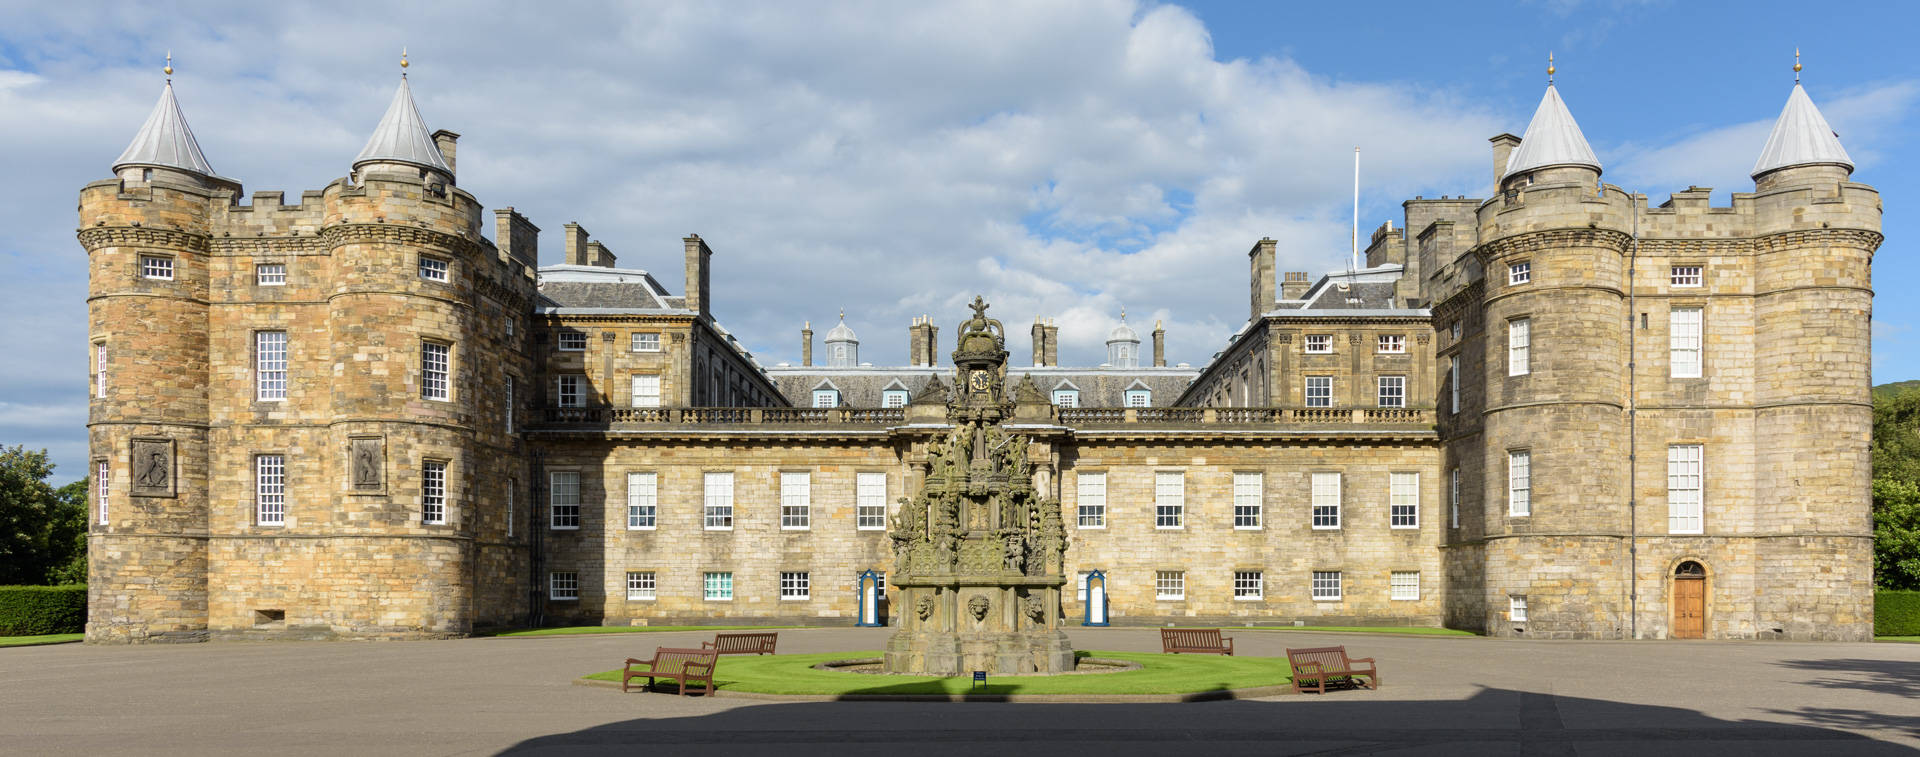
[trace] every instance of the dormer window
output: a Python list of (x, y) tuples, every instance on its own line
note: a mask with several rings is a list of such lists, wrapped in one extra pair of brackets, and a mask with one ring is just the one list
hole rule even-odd
[(1075, 408), (1079, 407), (1079, 391), (1071, 389), (1060, 389), (1053, 392), (1053, 404), (1062, 408)]
[(882, 401), (883, 408), (902, 408), (907, 405), (909, 398), (909, 393), (904, 390), (888, 390), (883, 392)]
[(831, 389), (822, 389), (813, 391), (813, 408), (831, 408), (838, 407), (840, 403), (839, 398), (839, 391)]
[(1132, 408), (1144, 408), (1151, 406), (1151, 391), (1147, 390), (1129, 390), (1125, 392), (1125, 406)]

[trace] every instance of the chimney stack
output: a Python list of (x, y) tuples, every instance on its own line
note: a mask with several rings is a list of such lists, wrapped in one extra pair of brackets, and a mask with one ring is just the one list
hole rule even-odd
[(934, 325), (930, 316), (922, 315), (913, 319), (909, 331), (909, 365), (917, 367), (930, 367), (938, 364), (937, 345), (937, 326)]
[(1250, 321), (1257, 319), (1274, 307), (1276, 301), (1274, 285), (1274, 279), (1277, 251), (1277, 242), (1270, 238), (1263, 238), (1249, 251), (1251, 287)]
[(810, 327), (810, 321), (803, 322), (801, 359), (803, 367), (812, 367), (812, 360), (813, 332)]
[(697, 234), (690, 234), (684, 238), (685, 248), (686, 279), (685, 292), (685, 307), (696, 312), (700, 316), (710, 318), (710, 260), (712, 251)]
[(519, 214), (511, 207), (495, 209), (496, 219), (496, 231), (495, 240), (496, 248), (511, 258), (531, 267), (538, 267), (537, 245), (539, 229), (525, 217)]
[(614, 254), (600, 242), (591, 240), (588, 244), (588, 252), (586, 256), (590, 265), (609, 268), (614, 268), (616, 258)]
[(1498, 194), (1501, 181), (1504, 176), (1512, 151), (1520, 145), (1521, 139), (1509, 133), (1503, 133), (1489, 139), (1493, 146), (1494, 178), (1494, 191)]
[(1154, 329), (1152, 333), (1153, 353), (1153, 367), (1166, 367), (1165, 352), (1165, 331), (1160, 320), (1156, 320)]
[(566, 223), (563, 231), (565, 255), (564, 262), (569, 265), (591, 265), (588, 249), (589, 232), (575, 222)]
[(1032, 354), (1032, 364), (1037, 367), (1045, 365), (1045, 353), (1046, 335), (1045, 326), (1041, 318), (1037, 316), (1031, 328)]
[(1311, 283), (1308, 272), (1285, 272), (1281, 290), (1281, 300), (1298, 300), (1303, 298), (1311, 287)]
[(1053, 323), (1052, 319), (1048, 319), (1045, 325), (1045, 339), (1046, 345), (1044, 357), (1046, 366), (1058, 366), (1058, 327)]
[(434, 132), (431, 136), (451, 173), (456, 170), (456, 146), (459, 134), (443, 129)]

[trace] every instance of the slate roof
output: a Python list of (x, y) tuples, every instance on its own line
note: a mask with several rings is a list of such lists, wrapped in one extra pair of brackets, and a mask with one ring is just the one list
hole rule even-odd
[(409, 164), (439, 171), (450, 175), (454, 172), (446, 163), (424, 122), (411, 95), (408, 81), (404, 75), (388, 109), (352, 166), (356, 169), (363, 164), (371, 162), (395, 162)]
[(542, 306), (549, 309), (557, 308), (559, 312), (662, 312), (684, 310), (684, 298), (669, 296), (663, 287), (645, 270), (576, 265), (555, 265), (540, 268), (538, 290), (543, 299)]
[(1855, 166), (1835, 133), (1797, 81), (1750, 175), (1756, 177), (1771, 171), (1794, 166), (1828, 164), (1844, 165), (1850, 172)]
[(112, 170), (116, 172), (127, 166), (154, 166), (178, 169), (208, 177), (216, 175), (201, 150), (179, 107), (170, 80), (156, 105), (127, 148), (114, 163)]
[(1396, 283), (1405, 270), (1403, 265), (1389, 264), (1374, 268), (1335, 272), (1325, 275), (1310, 288), (1300, 300), (1282, 300), (1267, 315), (1288, 316), (1325, 315), (1324, 311), (1412, 311), (1403, 303), (1395, 300)]
[(1510, 156), (1503, 178), (1516, 173), (1552, 166), (1570, 165), (1587, 166), (1599, 172), (1601, 165), (1554, 86), (1550, 84), (1524, 134), (1520, 145)]
[[(765, 369), (770, 378), (794, 406), (811, 406), (813, 391), (824, 383), (840, 391), (844, 406), (860, 408), (881, 408), (882, 392), (890, 388), (904, 388), (915, 396), (936, 376), (949, 387), (955, 383), (953, 367), (904, 367), (870, 366), (854, 368), (833, 368), (818, 366), (776, 366)], [(1118, 369), (1083, 367), (1008, 367), (1008, 382), (1015, 385), (1030, 373), (1046, 397), (1064, 381), (1081, 391), (1080, 407), (1123, 407), (1125, 390), (1139, 385), (1152, 391), (1151, 404), (1156, 407), (1170, 406), (1198, 374), (1196, 369), (1171, 367)]]

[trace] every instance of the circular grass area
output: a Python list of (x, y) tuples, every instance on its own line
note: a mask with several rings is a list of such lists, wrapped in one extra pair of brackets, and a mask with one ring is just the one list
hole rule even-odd
[[(834, 660), (881, 656), (879, 651), (852, 651), (827, 653), (768, 655), (731, 655), (721, 657), (714, 676), (719, 691), (784, 695), (1012, 695), (1172, 695), (1287, 685), (1291, 671), (1286, 658), (1185, 655), (1098, 651), (1078, 651), (1077, 656), (1116, 659), (1139, 663), (1139, 670), (1093, 675), (1033, 676), (989, 676), (987, 686), (975, 687), (969, 675), (952, 677), (867, 674), (815, 669), (815, 665)], [(621, 669), (586, 675), (589, 680), (620, 682)]]

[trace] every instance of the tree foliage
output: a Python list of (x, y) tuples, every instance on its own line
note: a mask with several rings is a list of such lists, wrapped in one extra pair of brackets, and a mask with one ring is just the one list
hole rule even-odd
[(46, 480), (55, 469), (45, 450), (30, 451), (19, 445), (0, 450), (0, 584), (33, 585), (47, 583), (83, 583), (85, 579), (87, 482), (82, 480), (56, 490)]
[(1920, 589), (1920, 388), (1906, 387), (1879, 387), (1874, 394), (1874, 415), (1872, 445), (1873, 483), (1874, 557), (1876, 586), (1886, 589)]

